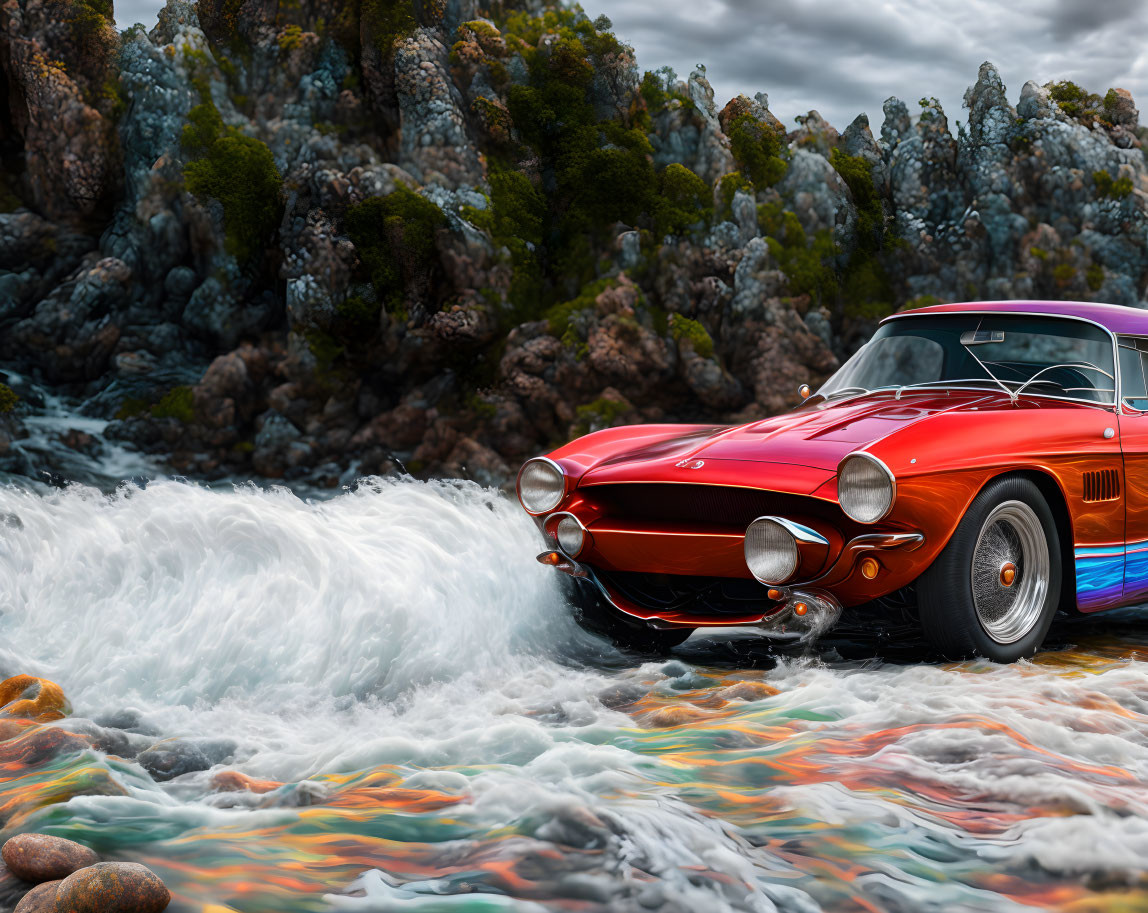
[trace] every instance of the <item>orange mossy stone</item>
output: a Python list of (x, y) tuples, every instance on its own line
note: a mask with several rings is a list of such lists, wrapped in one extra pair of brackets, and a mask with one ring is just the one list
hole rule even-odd
[(40, 884), (30, 890), (20, 901), (15, 908), (14, 913), (55, 913), (57, 890), (61, 882), (57, 880)]
[(167, 907), (170, 901), (170, 894), (161, 880), (148, 868), (137, 863), (105, 862), (82, 869), (62, 881), (57, 890), (56, 913), (159, 913)]
[(70, 840), (45, 834), (28, 833), (15, 836), (5, 842), (0, 853), (7, 868), (19, 877), (34, 884), (63, 879), (72, 873), (98, 862), (98, 855), (88, 847)]
[(738, 700), (750, 702), (764, 699), (780, 694), (779, 689), (762, 682), (746, 680), (722, 688), (718, 693), (719, 697), (725, 701)]
[(705, 716), (704, 712), (692, 706), (685, 705), (665, 707), (655, 711), (646, 718), (645, 723), (649, 728), (670, 728), (690, 723)]
[(0, 682), (0, 715), (46, 722), (65, 718), (70, 709), (67, 700), (60, 686), (50, 681), (28, 675), (18, 675)]
[(263, 794), (279, 788), (282, 784), (274, 781), (254, 779), (237, 771), (221, 771), (212, 778), (211, 785), (213, 790), (217, 792), (239, 792), (246, 791), (258, 794)]

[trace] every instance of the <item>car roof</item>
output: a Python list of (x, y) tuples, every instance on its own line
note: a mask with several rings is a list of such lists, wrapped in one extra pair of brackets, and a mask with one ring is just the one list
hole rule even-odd
[(984, 301), (941, 304), (900, 311), (884, 320), (900, 319), (917, 315), (969, 312), (992, 312), (1074, 317), (1091, 321), (1102, 326), (1114, 334), (1141, 335), (1148, 336), (1148, 310), (1120, 305), (1087, 302), (1024, 300)]

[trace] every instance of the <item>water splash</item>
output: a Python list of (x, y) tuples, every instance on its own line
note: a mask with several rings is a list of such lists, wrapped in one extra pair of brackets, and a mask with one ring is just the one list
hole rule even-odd
[[(137, 711), (133, 745), (169, 735), (229, 742), (215, 768), (157, 785), (135, 762), (92, 747), (81, 722), (29, 727), (0, 743), (0, 818), (6, 830), (45, 829), (149, 864), (172, 886), (178, 911), (714, 910), (727, 911), (886, 909), (996, 910), (1138, 908), (1148, 903), (1148, 641), (1134, 625), (1009, 668), (980, 663), (936, 665), (810, 656), (743, 664), (718, 635), (691, 640), (673, 661), (638, 664), (575, 630), (554, 575), (532, 561), (537, 545), (531, 523), (497, 494), (468, 484), (375, 481), (327, 502), (309, 503), (281, 490), (212, 491), (174, 482), (124, 489), (110, 497), (82, 488), (45, 495), (0, 489), (0, 671), (40, 674), (62, 683), (80, 717)], [(1097, 628), (1060, 628), (1055, 638), (1078, 641)]]

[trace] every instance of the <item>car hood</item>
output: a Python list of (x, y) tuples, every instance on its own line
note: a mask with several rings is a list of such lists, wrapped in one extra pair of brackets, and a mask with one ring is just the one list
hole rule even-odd
[[(965, 409), (1003, 398), (991, 392), (950, 390), (924, 393), (916, 390), (897, 400), (890, 391), (842, 400), (824, 402), (754, 423), (700, 434), (696, 432), (617, 454), (593, 467), (583, 479), (588, 484), (637, 480), (637, 473), (671, 467), (691, 468), (686, 461), (783, 464), (833, 472), (843, 457), (909, 426), (946, 411)], [(703, 482), (708, 472), (691, 473), (690, 481)]]

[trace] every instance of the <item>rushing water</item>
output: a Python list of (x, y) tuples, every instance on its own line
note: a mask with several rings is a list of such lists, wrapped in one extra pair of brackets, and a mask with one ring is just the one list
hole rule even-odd
[[(532, 525), (506, 499), (471, 484), (372, 482), (320, 503), (280, 490), (212, 490), (169, 481), (110, 495), (84, 488), (44, 493), (0, 488), (0, 674), (38, 674), (63, 685), (74, 717), (52, 726), (77, 730), (82, 717), (130, 727), (127, 738), (137, 749), (167, 736), (195, 739), (218, 760), (214, 768), (158, 785), (135, 762), (97, 750), (33, 751), (26, 736), (0, 744), (0, 837), (32, 828), (82, 840), (108, 855), (144, 861), (170, 884), (175, 911), (645, 911), (1145, 909), (1148, 900), (1148, 628), (1135, 615), (1058, 624), (1049, 652), (1017, 666), (929, 663), (904, 626), (886, 619), (879, 637), (858, 625), (822, 643), (815, 653), (775, 655), (761, 643), (728, 632), (693, 638), (670, 661), (644, 662), (618, 653), (572, 625), (556, 575), (533, 561), (537, 546)], [(235, 770), (258, 781), (252, 790), (224, 790), (220, 772)]]

